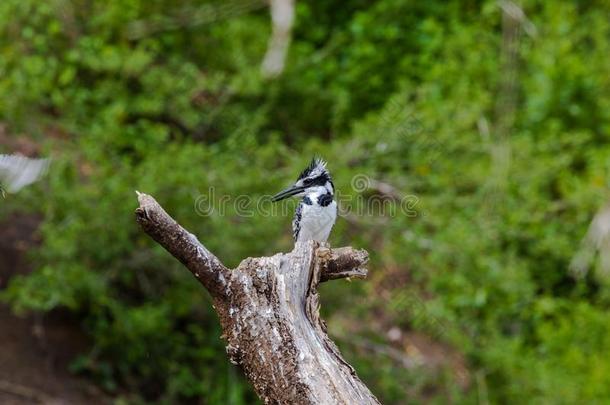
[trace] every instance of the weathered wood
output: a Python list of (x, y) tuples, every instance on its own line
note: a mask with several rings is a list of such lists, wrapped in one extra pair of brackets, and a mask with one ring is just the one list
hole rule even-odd
[(333, 341), (328, 337), (325, 324), (319, 315), (319, 299), (317, 288), (320, 282), (341, 278), (365, 278), (368, 253), (350, 247), (331, 249), (312, 241), (297, 244), (292, 252), (277, 254), (271, 257), (247, 258), (234, 270), (229, 270), (192, 235), (173, 220), (152, 197), (138, 192), (140, 206), (136, 211), (136, 217), (144, 231), (184, 264), (210, 292), (214, 300), (214, 307), (219, 316), (230, 362), (241, 366), (256, 392), (265, 403), (286, 404), (379, 404), (377, 400), (357, 376), (354, 370), (343, 358)]

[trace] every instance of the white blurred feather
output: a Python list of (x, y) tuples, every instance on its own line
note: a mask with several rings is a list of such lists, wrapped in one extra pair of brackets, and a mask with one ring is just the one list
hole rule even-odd
[(596, 252), (600, 253), (600, 268), (605, 274), (610, 273), (610, 205), (607, 205), (598, 211), (594, 217), (590, 225), (586, 235), (581, 242), (581, 246), (574, 256), (570, 264), (570, 271), (577, 277), (582, 277), (586, 274), (595, 258)]
[(12, 193), (16, 193), (21, 189), (39, 180), (46, 172), (49, 166), (49, 159), (35, 159), (17, 155), (0, 155), (0, 188)]
[(284, 69), (286, 57), (291, 39), (291, 33), (294, 21), (295, 13), (295, 0), (270, 0), (270, 7), (272, 23), (272, 33), (269, 41), (268, 48), (261, 66), (261, 70), (264, 77), (270, 78), (280, 75)]

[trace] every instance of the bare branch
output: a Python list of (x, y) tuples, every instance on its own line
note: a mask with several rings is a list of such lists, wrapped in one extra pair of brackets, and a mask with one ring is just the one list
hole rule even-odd
[(219, 297), (225, 294), (227, 280), (229, 276), (229, 270), (221, 263), (219, 259), (206, 249), (193, 234), (187, 231), (169, 216), (152, 196), (137, 192), (140, 207), (135, 212), (137, 221), (146, 233), (186, 266), (214, 297)]
[(36, 389), (4, 380), (0, 380), (0, 391), (14, 396), (20, 397), (26, 400), (30, 403), (30, 401), (34, 403), (43, 403), (48, 404), (55, 403), (53, 398), (47, 394), (43, 392)]
[(355, 278), (364, 279), (367, 275), (367, 270), (364, 266), (368, 263), (368, 253), (364, 250), (357, 250), (351, 247), (346, 247), (331, 249), (324, 247), (318, 247), (317, 254), (318, 264), (321, 268), (320, 282), (323, 282), (336, 279), (345, 278)]
[(376, 398), (357, 376), (355, 370), (344, 358), (327, 334), (326, 325), (319, 315), (320, 302), (317, 288), (320, 281), (351, 277), (362, 278), (366, 275), (367, 252), (349, 247), (331, 249), (313, 241), (297, 243), (292, 252), (266, 257), (244, 259), (236, 269), (230, 271), (191, 234), (174, 221), (150, 195), (138, 193), (139, 207), (136, 211), (137, 221), (148, 234), (185, 265), (214, 296), (214, 308), (219, 317), (230, 362), (240, 366), (263, 402), (278, 404), (380, 404)]
[(284, 69), (286, 56), (291, 39), (291, 32), (294, 21), (295, 9), (295, 4), (294, 0), (270, 0), (271, 13), (273, 28), (267, 51), (261, 66), (261, 70), (264, 77), (274, 77), (280, 75)]

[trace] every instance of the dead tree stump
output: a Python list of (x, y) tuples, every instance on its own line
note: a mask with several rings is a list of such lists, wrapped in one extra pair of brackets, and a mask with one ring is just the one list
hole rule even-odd
[(173, 220), (151, 196), (138, 193), (140, 207), (136, 209), (136, 218), (144, 231), (187, 267), (211, 294), (222, 328), (229, 360), (240, 366), (264, 403), (283, 404), (380, 404), (357, 376), (353, 368), (344, 360), (336, 346), (327, 334), (325, 322), (319, 316), (319, 299), (317, 288), (320, 282), (341, 278), (366, 278), (367, 252), (349, 247), (330, 249), (315, 242), (298, 243), (292, 252), (269, 257), (247, 258), (235, 269), (229, 270), (190, 233)]

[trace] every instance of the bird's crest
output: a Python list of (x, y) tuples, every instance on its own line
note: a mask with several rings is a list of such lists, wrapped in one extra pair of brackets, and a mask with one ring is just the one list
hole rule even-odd
[(299, 174), (298, 180), (310, 177), (311, 178), (319, 177), (324, 174), (329, 175), (326, 167), (327, 163), (319, 157), (314, 157), (311, 161), (307, 168), (306, 167), (300, 175)]

